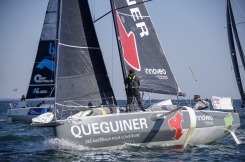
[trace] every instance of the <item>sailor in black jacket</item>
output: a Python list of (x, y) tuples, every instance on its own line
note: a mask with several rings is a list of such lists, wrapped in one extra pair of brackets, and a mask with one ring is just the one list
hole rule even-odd
[(139, 107), (140, 107), (142, 111), (145, 111), (145, 109), (142, 102), (141, 96), (139, 90), (140, 83), (139, 79), (134, 73), (134, 69), (130, 68), (132, 69), (129, 69), (129, 73), (130, 73), (127, 78), (126, 78), (124, 83), (125, 83), (127, 98), (127, 110), (125, 111), (131, 111), (133, 104), (133, 97), (135, 97), (137, 99)]

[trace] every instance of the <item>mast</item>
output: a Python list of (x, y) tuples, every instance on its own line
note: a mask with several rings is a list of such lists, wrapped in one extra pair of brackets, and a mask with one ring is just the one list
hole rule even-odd
[(237, 45), (239, 49), (242, 62), (243, 62), (243, 66), (245, 65), (244, 62), (244, 55), (241, 46), (237, 31), (236, 29), (235, 22), (233, 15), (231, 6), (230, 1), (231, 0), (227, 0), (227, 27), (228, 39), (229, 43), (230, 51), (231, 56), (234, 70), (235, 75), (238, 87), (241, 98), (243, 101), (243, 105), (244, 107), (245, 99), (244, 92), (242, 83), (240, 73), (237, 59), (235, 46), (233, 36), (233, 32), (234, 34), (236, 39)]
[[(59, 37), (60, 23), (61, 13), (60, 9), (61, 11), (61, 6), (62, 0), (58, 0), (57, 11), (57, 17), (56, 32), (56, 39), (55, 46), (56, 50), (55, 59), (55, 79), (56, 81), (56, 77), (58, 74), (57, 66), (58, 62), (57, 63), (58, 58), (59, 44), (58, 46), (59, 42)], [(55, 84), (55, 89), (58, 89), (57, 88), (57, 84)], [(55, 98), (54, 96), (55, 102), (53, 103), (56, 103), (56, 97)], [(55, 90), (55, 97), (56, 95), (57, 91)], [(57, 108), (55, 104), (55, 109)], [(56, 109), (55, 111), (57, 111)]]
[(110, 0), (112, 15), (114, 24), (115, 34), (116, 32), (116, 37), (118, 48), (120, 55), (119, 53), (121, 64), (123, 77), (125, 81), (126, 77), (127, 79), (127, 72), (125, 66), (125, 64), (123, 56), (122, 45), (120, 39), (119, 30), (118, 32), (118, 27), (115, 15), (116, 9), (114, 5), (114, 1), (113, 3), (114, 0)]

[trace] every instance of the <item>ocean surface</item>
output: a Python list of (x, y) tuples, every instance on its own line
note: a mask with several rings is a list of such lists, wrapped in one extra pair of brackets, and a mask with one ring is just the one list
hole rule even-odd
[(245, 161), (245, 109), (240, 108), (241, 100), (234, 100), (234, 102), (240, 115), (241, 125), (236, 132), (237, 137), (243, 142), (239, 145), (236, 144), (231, 135), (230, 135), (223, 139), (213, 143), (205, 145), (188, 145), (185, 149), (175, 146), (167, 145), (156, 147), (143, 147), (131, 145), (126, 145), (118, 149), (112, 150), (97, 150), (91, 149), (61, 140), (53, 138), (52, 133), (52, 128), (43, 128), (35, 130), (28, 125), (31, 123), (21, 122), (7, 122), (7, 111), (9, 102), (5, 101), (0, 101), (0, 161), (22, 161), (26, 162), (33, 161), (77, 161), (128, 161), (185, 161)]

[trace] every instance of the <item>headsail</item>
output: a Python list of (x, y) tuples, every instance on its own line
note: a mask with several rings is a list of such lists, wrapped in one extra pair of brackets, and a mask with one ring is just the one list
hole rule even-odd
[(111, 0), (111, 3), (115, 25), (115, 27), (118, 38), (119, 49), (121, 57), (121, 61), (123, 68), (124, 72), (124, 76), (126, 76), (130, 68), (134, 68), (136, 75), (140, 78), (141, 82), (140, 90), (143, 91), (159, 93), (175, 95), (179, 94), (179, 89), (175, 79), (165, 56), (157, 35), (147, 11), (145, 5), (142, 0), (134, 0), (130, 1), (124, 0)]
[(106, 70), (101, 51), (97, 38), (93, 24), (89, 7), (87, 0), (61, 0), (59, 39), (57, 55), (56, 84), (56, 91), (55, 95), (56, 103), (63, 104), (67, 101), (72, 100), (80, 100), (79, 104), (86, 106), (94, 106), (102, 104), (109, 104), (115, 101), (110, 98), (114, 98), (114, 94), (112, 90)]
[(56, 36), (57, 16), (58, 0), (50, 0), (48, 4), (47, 10), (46, 14), (39, 44), (37, 53), (34, 65), (30, 82), (26, 98), (37, 98), (54, 97), (55, 77), (54, 79), (55, 67), (55, 44)]
[(238, 47), (241, 59), (242, 62), (245, 69), (245, 62), (244, 53), (242, 49), (240, 41), (238, 35), (236, 27), (235, 21), (232, 10), (230, 2), (230, 0), (227, 0), (227, 28), (228, 38), (230, 50), (233, 66), (237, 83), (242, 101), (245, 102), (245, 99), (243, 87), (241, 78), (239, 68), (237, 59), (235, 46), (234, 42), (233, 35), (234, 34), (236, 40), (237, 46)]

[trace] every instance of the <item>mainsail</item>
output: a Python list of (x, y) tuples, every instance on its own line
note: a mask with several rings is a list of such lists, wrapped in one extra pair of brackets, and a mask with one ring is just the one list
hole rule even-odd
[(228, 38), (230, 50), (233, 66), (236, 79), (240, 95), (244, 103), (245, 101), (245, 97), (242, 82), (239, 69), (236, 53), (236, 50), (234, 42), (233, 35), (234, 33), (234, 35), (238, 49), (240, 54), (241, 60), (243, 64), (243, 65), (245, 69), (245, 58), (238, 35), (237, 28), (236, 30), (236, 25), (232, 10), (230, 0), (227, 0), (227, 28)]
[[(94, 106), (104, 104), (110, 104), (115, 103), (114, 96), (106, 70), (102, 55), (93, 24), (87, 0), (62, 0), (61, 3), (60, 9), (59, 38), (57, 57), (56, 80), (56, 91), (55, 95), (56, 103), (63, 105), (72, 100), (79, 100), (79, 104), (86, 106)], [(70, 102), (71, 105), (74, 102)]]
[(155, 30), (151, 21), (150, 17), (142, 0), (126, 1), (128, 0), (111, 0), (111, 4), (117, 37), (117, 39), (119, 46), (119, 52), (121, 56), (121, 61), (124, 77), (126, 77), (129, 69), (134, 67), (136, 75), (140, 78), (141, 83), (140, 90), (142, 91), (158, 93), (176, 95), (179, 93), (179, 88), (165, 56)]
[(55, 67), (55, 43), (57, 35), (56, 32), (57, 20), (57, 16), (58, 0), (50, 0), (47, 9), (43, 27), (40, 39), (37, 53), (34, 65), (30, 82), (26, 98), (37, 98), (54, 97), (55, 77), (54, 79)]

